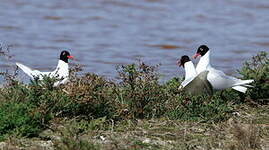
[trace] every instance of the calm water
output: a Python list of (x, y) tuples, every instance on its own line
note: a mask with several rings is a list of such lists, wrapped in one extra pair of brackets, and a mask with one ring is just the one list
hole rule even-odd
[[(269, 0), (263, 0), (256, 1), (250, 0), (205, 0), (201, 1), (193, 0), (115, 0), (72, 0), (68, 1), (58, 0), (15, 0), (1, 0), (0, 9), (0, 42), (13, 45), (11, 52), (14, 56), (13, 62), (18, 61), (37, 69), (44, 70), (52, 69), (56, 66), (59, 53), (63, 49), (69, 49), (76, 59), (72, 62), (82, 64), (86, 72), (92, 72), (109, 77), (113, 77), (116, 75), (115, 68), (116, 64), (126, 64), (134, 62), (138, 57), (150, 64), (162, 64), (160, 71), (165, 75), (164, 79), (169, 79), (170, 77), (182, 75), (183, 69), (176, 66), (175, 62), (182, 54), (193, 55), (197, 47), (201, 44), (206, 44), (212, 49), (212, 64), (227, 73), (232, 74), (241, 66), (242, 62), (258, 52), (269, 48)], [(2, 60), (1, 65), (2, 69), (7, 68), (7, 63)]]

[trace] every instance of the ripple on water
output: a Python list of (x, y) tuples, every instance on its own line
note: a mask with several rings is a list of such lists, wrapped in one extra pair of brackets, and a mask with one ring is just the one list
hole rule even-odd
[(15, 26), (9, 25), (0, 25), (0, 30), (8, 31), (13, 30), (20, 30), (20, 28)]
[(242, 54), (249, 53), (249, 50), (245, 50), (241, 49), (242, 50), (232, 50), (232, 53), (238, 54)]
[(150, 47), (155, 47), (166, 50), (181, 49), (185, 49), (185, 47), (176, 45), (161, 44), (152, 45), (146, 44), (144, 45)]
[(264, 47), (267, 47), (268, 49), (269, 45), (269, 42), (253, 42), (253, 44)]
[(51, 40), (56, 42), (59, 43), (69, 43), (75, 41), (72, 39), (53, 39), (55, 40)]
[(62, 20), (63, 18), (59, 16), (44, 16), (43, 18), (46, 20)]

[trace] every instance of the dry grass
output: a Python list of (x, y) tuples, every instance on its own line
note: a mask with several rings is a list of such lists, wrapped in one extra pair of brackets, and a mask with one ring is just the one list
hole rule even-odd
[[(53, 122), (49, 131), (49, 129), (40, 134), (40, 138), (28, 139), (23, 139), (11, 138), (1, 145), (5, 147), (2, 149), (24, 149), (24, 148), (33, 150), (38, 149), (59, 149), (63, 150), (76, 149), (82, 150), (87, 149), (106, 149), (110, 150), (123, 149), (129, 149), (133, 150), (138, 149), (176, 149), (209, 150), (213, 149), (224, 150), (228, 149), (233, 150), (267, 150), (269, 147), (269, 129), (268, 125), (262, 124), (255, 122), (249, 123), (245, 120), (243, 115), (239, 117), (235, 116), (227, 121), (215, 124), (211, 124), (192, 122), (185, 122), (172, 120), (168, 120), (164, 118), (148, 120), (127, 120), (116, 124), (111, 121), (106, 121), (103, 119), (98, 119), (87, 122), (79, 122), (75, 120), (58, 120)], [(257, 115), (255, 111), (253, 114), (247, 114), (250, 115)], [(89, 126), (84, 126), (87, 124), (92, 124)]]
[(233, 150), (250, 150), (261, 149), (261, 141), (260, 132), (258, 126), (253, 124), (246, 124), (234, 122), (235, 123), (230, 123), (230, 132), (232, 136), (231, 139), (232, 139), (231, 143), (228, 147)]

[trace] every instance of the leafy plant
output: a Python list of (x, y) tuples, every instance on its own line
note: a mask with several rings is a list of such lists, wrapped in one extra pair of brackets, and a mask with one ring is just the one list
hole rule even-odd
[(269, 58), (267, 53), (265, 52), (260, 52), (260, 53), (253, 57), (252, 58), (251, 60), (247, 61), (244, 63), (242, 68), (239, 72), (243, 77), (245, 79), (254, 79), (254, 81), (252, 85), (254, 86), (253, 88), (249, 88), (247, 95), (254, 101), (260, 104), (268, 104), (269, 102), (268, 97), (269, 99)]
[(71, 82), (64, 87), (65, 90), (68, 94), (69, 98), (73, 101), (71, 105), (69, 105), (70, 107), (69, 115), (78, 116), (89, 119), (93, 118), (97, 118), (106, 116), (111, 119), (114, 115), (115, 110), (114, 106), (114, 96), (113, 92), (114, 84), (104, 79), (104, 78), (94, 74), (86, 73), (86, 74), (80, 77), (76, 77), (71, 79)]
[(40, 113), (34, 111), (34, 107), (30, 104), (21, 102), (17, 103), (11, 102), (5, 102), (7, 103), (2, 103), (0, 106), (0, 136), (2, 139), (7, 135), (12, 134), (16, 134), (16, 135), (29, 137), (36, 136), (41, 131), (44, 126), (42, 125), (41, 120), (42, 118)]
[(158, 84), (158, 74), (156, 70), (158, 66), (149, 66), (141, 62), (136, 66), (135, 64), (120, 66), (117, 68), (119, 76), (119, 84), (117, 89), (116, 87), (117, 100), (121, 105), (125, 106), (125, 110), (129, 113), (131, 118), (146, 118), (157, 117), (164, 113), (164, 103), (167, 99), (167, 98), (162, 89), (162, 85)]

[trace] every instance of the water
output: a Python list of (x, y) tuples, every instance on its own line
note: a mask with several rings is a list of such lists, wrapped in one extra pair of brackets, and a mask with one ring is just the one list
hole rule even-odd
[[(259, 51), (268, 49), (269, 45), (269, 0), (263, 0), (256, 1), (250, 0), (206, 0), (202, 1), (192, 0), (185, 1), (181, 0), (138, 0), (134, 1), (126, 0), (73, 0), (67, 1), (57, 0), (1, 0), (0, 9), (0, 42), (13, 45), (11, 52), (14, 56), (13, 62), (18, 61), (34, 68), (46, 71), (55, 67), (57, 63), (57, 59), (59, 54), (62, 49), (68, 49), (76, 59), (72, 63), (79, 63), (83, 65), (86, 72), (93, 72), (110, 78), (116, 76), (115, 66), (118, 64), (125, 64), (132, 63), (139, 58), (150, 64), (162, 64), (159, 70), (164, 75), (164, 79), (183, 75), (183, 68), (179, 68), (175, 63), (178, 58), (185, 54), (192, 56), (200, 44), (207, 44), (212, 51), (212, 64), (217, 68), (222, 70), (227, 73), (236, 75), (236, 69), (240, 68), (244, 60), (248, 59)], [(8, 67), (7, 63), (2, 61), (0, 66), (3, 70)]]

